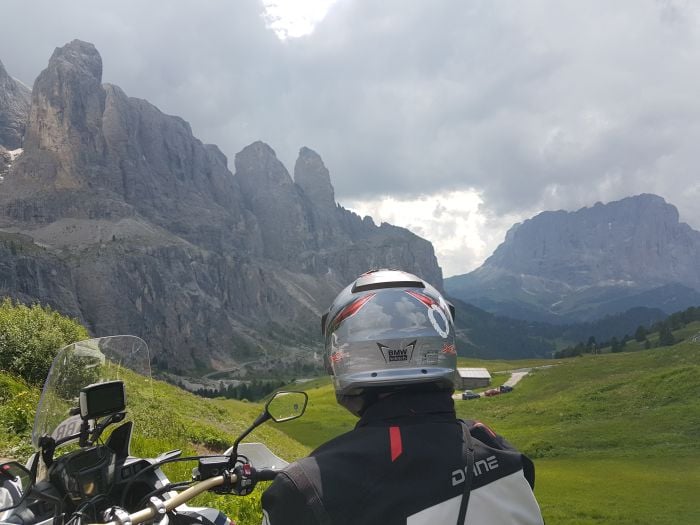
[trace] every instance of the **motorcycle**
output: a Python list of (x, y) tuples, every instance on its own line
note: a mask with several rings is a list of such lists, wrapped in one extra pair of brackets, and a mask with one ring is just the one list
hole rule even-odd
[[(77, 342), (58, 351), (49, 372), (37, 409), (32, 435), (35, 452), (24, 466), (16, 461), (0, 464), (0, 522), (21, 525), (74, 525), (108, 522), (114, 525), (134, 525), (147, 522), (162, 525), (232, 525), (231, 521), (215, 508), (186, 506), (192, 498), (206, 491), (244, 496), (250, 493), (258, 482), (271, 480), (288, 464), (259, 443), (241, 443), (245, 437), (266, 421), (284, 422), (302, 416), (308, 400), (305, 392), (277, 392), (267, 403), (263, 411), (223, 455), (182, 456), (180, 449), (166, 452), (155, 458), (134, 457), (129, 453), (134, 421), (127, 419), (127, 383), (137, 374), (151, 380), (150, 359), (147, 344), (135, 336), (116, 336)], [(190, 480), (172, 483), (162, 470), (163, 465), (181, 461), (198, 461)]]

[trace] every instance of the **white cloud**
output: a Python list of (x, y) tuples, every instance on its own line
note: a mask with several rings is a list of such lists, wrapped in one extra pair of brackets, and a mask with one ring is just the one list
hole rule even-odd
[(317, 24), (322, 21), (328, 11), (337, 0), (263, 0), (265, 11), (263, 17), (268, 28), (272, 29), (281, 40), (301, 37), (312, 33)]
[(369, 200), (343, 202), (343, 206), (362, 216), (371, 216), (377, 224), (384, 222), (407, 228), (430, 241), (436, 249), (436, 255), (446, 277), (467, 272), (479, 266), (503, 240), (505, 230), (515, 222), (519, 222), (522, 217), (508, 216), (495, 217), (489, 214), (483, 209), (483, 201), (479, 194), (473, 190), (448, 192), (422, 196), (412, 199), (398, 199), (390, 196)]

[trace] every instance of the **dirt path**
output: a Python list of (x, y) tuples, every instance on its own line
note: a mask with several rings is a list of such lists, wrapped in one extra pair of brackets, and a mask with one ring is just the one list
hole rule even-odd
[(520, 369), (512, 371), (510, 377), (504, 384), (504, 385), (513, 387), (523, 378), (530, 372), (531, 368), (523, 368), (525, 369)]

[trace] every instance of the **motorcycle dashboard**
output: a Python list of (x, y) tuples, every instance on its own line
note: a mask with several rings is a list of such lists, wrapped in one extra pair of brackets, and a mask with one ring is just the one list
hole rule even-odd
[(131, 478), (137, 474), (142, 470), (151, 465), (148, 461), (141, 459), (131, 462), (127, 461), (123, 464), (119, 470), (119, 475), (120, 481), (127, 481)]
[[(127, 483), (140, 472), (151, 465), (146, 459), (130, 457), (120, 461), (115, 453), (109, 447), (102, 445), (93, 448), (78, 450), (64, 455), (57, 458), (49, 470), (49, 478), (52, 484), (58, 488), (63, 495), (71, 500), (74, 505), (94, 497), (99, 494), (112, 494), (119, 493), (118, 486)], [(137, 483), (131, 490), (131, 500), (140, 500), (144, 493), (152, 490), (152, 481), (147, 476), (143, 481), (146, 487), (151, 487), (146, 490)]]
[(54, 461), (49, 470), (49, 478), (53, 484), (60, 488), (63, 493), (74, 502), (82, 501), (93, 497), (98, 494), (103, 494), (109, 491), (114, 482), (116, 456), (112, 450), (103, 445), (89, 448), (77, 450), (61, 456)]

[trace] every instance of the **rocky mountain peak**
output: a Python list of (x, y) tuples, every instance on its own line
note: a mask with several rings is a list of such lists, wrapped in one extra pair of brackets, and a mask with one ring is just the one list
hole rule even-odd
[(75, 39), (61, 48), (56, 48), (49, 61), (49, 69), (56, 68), (64, 71), (71, 70), (75, 73), (91, 78), (100, 83), (102, 78), (102, 60), (99, 53), (93, 44)]
[(247, 185), (251, 183), (257, 187), (269, 185), (273, 186), (278, 185), (291, 185), (293, 182), (287, 170), (284, 166), (278, 159), (274, 150), (268, 145), (261, 141), (256, 141), (246, 147), (235, 156), (235, 164), (236, 176), (240, 179), (242, 184)]
[(273, 149), (262, 141), (258, 141), (245, 148), (235, 156), (235, 178), (239, 183), (245, 207), (256, 216), (261, 232), (265, 255), (270, 258), (287, 262), (296, 258), (292, 255), (305, 246), (308, 241), (307, 225), (298, 190), (294, 185), (292, 179), (284, 165), (278, 160)]
[(60, 189), (75, 189), (88, 186), (95, 170), (85, 167), (103, 164), (106, 147), (102, 133), (102, 119), (105, 108), (106, 93), (101, 84), (102, 62), (100, 55), (92, 44), (75, 40), (55, 50), (46, 69), (42, 71), (36, 80), (32, 92), (32, 100), (24, 146), (26, 151), (41, 151), (43, 166), (52, 165), (52, 169), (43, 169), (44, 174), (50, 174), (47, 179), (32, 181), (43, 186), (53, 186)]
[(7, 150), (13, 150), (21, 147), (26, 125), (29, 109), (31, 93), (29, 89), (25, 86), (11, 77), (6, 70), (1, 61), (0, 63), (0, 146), (4, 146)]
[[(462, 298), (512, 316), (532, 308), (532, 302), (541, 301), (546, 314), (566, 314), (583, 309), (584, 304), (591, 312), (616, 313), (612, 309), (603, 311), (593, 299), (609, 306), (623, 298), (661, 288), (666, 295), (657, 294), (658, 303), (628, 302), (624, 306), (647, 306), (682, 309), (687, 306), (676, 297), (668, 297), (671, 285), (681, 285), (689, 290), (700, 291), (700, 272), (697, 262), (700, 257), (700, 233), (680, 222), (678, 210), (658, 195), (642, 194), (604, 204), (600, 203), (574, 211), (546, 211), (511, 228), (504, 241), (480, 268), (469, 274), (453, 278), (448, 284), (448, 290)], [(499, 310), (504, 304), (511, 310)]]
[(700, 241), (700, 235), (679, 221), (678, 209), (657, 195), (643, 194), (603, 204), (586, 207), (574, 212), (556, 211), (543, 212), (510, 230), (505, 241), (486, 262), (485, 266), (499, 267), (513, 272), (558, 279), (575, 286), (594, 285), (601, 281), (616, 280), (667, 282), (672, 275), (685, 282), (690, 278), (695, 286), (700, 284), (700, 276), (689, 261)]
[(306, 147), (302, 147), (295, 165), (294, 172), (294, 178), (295, 182), (314, 204), (323, 208), (335, 208), (336, 206), (333, 187), (331, 181), (329, 172), (320, 156), (314, 151)]

